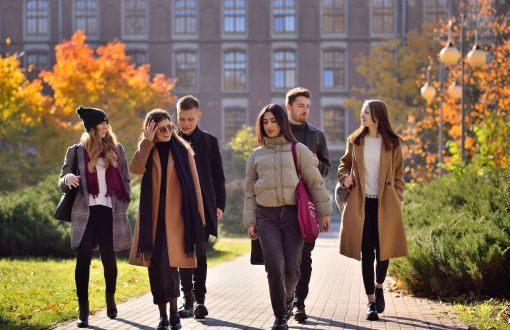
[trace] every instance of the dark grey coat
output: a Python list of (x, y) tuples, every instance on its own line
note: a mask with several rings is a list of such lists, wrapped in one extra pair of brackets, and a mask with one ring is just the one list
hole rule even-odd
[[(87, 225), (89, 216), (89, 200), (86, 179), (86, 175), (81, 174), (78, 192), (72, 208), (71, 217), (71, 227), (72, 231), (71, 240), (71, 247), (75, 248), (79, 247), (81, 241)], [(112, 197), (113, 231), (113, 243), (115, 251), (130, 249), (131, 245), (131, 230), (127, 215), (128, 203), (124, 202)], [(64, 177), (71, 172), (77, 161), (79, 173), (85, 174), (84, 148), (80, 145), (76, 148), (72, 146), (68, 148), (61, 171), (58, 187), (61, 192), (65, 192), (69, 189), (64, 181)], [(118, 143), (118, 158), (119, 168), (129, 194), (130, 191), (130, 181), (127, 163), (124, 150), (122, 145)]]

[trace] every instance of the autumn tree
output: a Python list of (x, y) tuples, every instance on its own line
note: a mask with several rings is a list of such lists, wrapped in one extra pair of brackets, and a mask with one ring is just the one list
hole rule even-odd
[(43, 87), (40, 80), (28, 81), (23, 70), (20, 65), (20, 61), (17, 55), (8, 55), (4, 57), (0, 56), (0, 174), (0, 190), (10, 190), (25, 184), (35, 183), (39, 173), (47, 169), (44, 159), (45, 140), (48, 136), (51, 128), (51, 122), (47, 117), (52, 115), (50, 109), (51, 99), (42, 93)]
[[(129, 153), (133, 150), (140, 134), (141, 123), (145, 113), (154, 108), (160, 108), (169, 110), (174, 101), (172, 90), (174, 82), (161, 74), (157, 74), (151, 77), (149, 65), (134, 66), (125, 52), (125, 45), (121, 42), (112, 42), (94, 49), (86, 44), (86, 37), (83, 32), (77, 31), (70, 40), (56, 46), (56, 63), (51, 71), (41, 72), (41, 78), (52, 88), (55, 108), (55, 118), (62, 127), (68, 129), (68, 137), (75, 140), (68, 140), (65, 144), (76, 141), (83, 129), (75, 110), (79, 105), (83, 105), (101, 108), (108, 114), (111, 124), (119, 139), (126, 147)], [(56, 149), (57, 155), (61, 155), (63, 151), (61, 146)], [(59, 144), (64, 142), (59, 138)]]

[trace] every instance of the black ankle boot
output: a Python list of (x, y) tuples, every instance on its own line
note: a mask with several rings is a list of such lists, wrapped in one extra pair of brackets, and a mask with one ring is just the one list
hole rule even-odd
[(87, 302), (79, 302), (79, 318), (77, 322), (77, 327), (80, 328), (87, 328), (88, 326), (89, 306), (88, 300)]
[(118, 311), (116, 305), (115, 301), (114, 294), (108, 294), (107, 292), (106, 296), (107, 316), (111, 319), (115, 319), (117, 316)]
[(190, 292), (185, 292), (184, 295), (184, 301), (183, 305), (179, 308), (178, 313), (179, 317), (184, 318), (188, 318), (192, 316), (193, 314), (194, 298), (192, 293)]
[(175, 313), (170, 315), (170, 319), (169, 323), (170, 327), (171, 330), (178, 330), (182, 328), (182, 327), (178, 313)]
[(385, 309), (385, 305), (384, 294), (383, 288), (377, 288), (376, 286), (375, 292), (376, 304), (377, 312), (379, 313), (383, 313)]

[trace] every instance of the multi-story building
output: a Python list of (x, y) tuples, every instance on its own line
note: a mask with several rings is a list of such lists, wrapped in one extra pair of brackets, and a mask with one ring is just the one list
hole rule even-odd
[(0, 37), (11, 39), (11, 46), (1, 45), (0, 52), (23, 51), (24, 66), (33, 65), (36, 71), (50, 68), (54, 61), (54, 46), (64, 39), (69, 39), (76, 29), (86, 32), (88, 43), (94, 46), (121, 39), (126, 45), (126, 50), (136, 64), (150, 63), (153, 71), (179, 78), (174, 92), (178, 96), (191, 93), (201, 100), (202, 119), (201, 126), (216, 135), (226, 144), (242, 124), (253, 124), (260, 109), (269, 102), (283, 104), (286, 91), (296, 86), (303, 86), (311, 90), (313, 96), (310, 122), (325, 131), (332, 156), (337, 159), (344, 149), (346, 137), (358, 124), (358, 109), (354, 111), (344, 108), (344, 100), (353, 94), (352, 86), (364, 86), (364, 80), (355, 72), (356, 60), (360, 55), (369, 54), (371, 46), (387, 38), (404, 37), (407, 31), (417, 28), (425, 21), (435, 21), (447, 17), (452, 3), (448, 0), (0, 0)]

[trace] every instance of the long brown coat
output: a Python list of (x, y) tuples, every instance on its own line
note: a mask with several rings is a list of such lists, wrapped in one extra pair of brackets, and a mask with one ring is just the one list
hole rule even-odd
[[(180, 184), (174, 165), (174, 161), (171, 151), (168, 158), (167, 175), (167, 180), (165, 216), (166, 233), (169, 262), (170, 267), (187, 268), (196, 268), (197, 264), (196, 257), (188, 258), (184, 251), (184, 224), (181, 209), (181, 204), (182, 198)], [(139, 145), (130, 164), (130, 170), (135, 174), (144, 174), (146, 163), (150, 153), (154, 146), (152, 141), (144, 139)], [(153, 153), (152, 182), (152, 210), (159, 210), (161, 176), (162, 170), (159, 155), (156, 148)], [(195, 187), (200, 215), (203, 225), (205, 225), (204, 210), (198, 175), (191, 148), (189, 151), (188, 156)], [(139, 236), (139, 213), (138, 215), (128, 263), (135, 265), (148, 267), (151, 260), (145, 260), (136, 256)], [(153, 244), (155, 240), (158, 212), (153, 212)]]
[[(392, 258), (406, 256), (408, 252), (401, 208), (403, 200), (404, 181), (403, 176), (403, 159), (401, 147), (388, 151), (382, 143), (381, 148), (379, 182), (378, 211), (378, 221), (380, 260), (386, 260)], [(365, 218), (365, 182), (363, 145), (357, 145), (349, 142), (345, 154), (340, 160), (338, 179), (340, 183), (352, 172), (355, 184), (347, 198), (342, 217), (340, 240), (340, 254), (359, 260), (361, 259), (361, 251), (363, 227)]]

